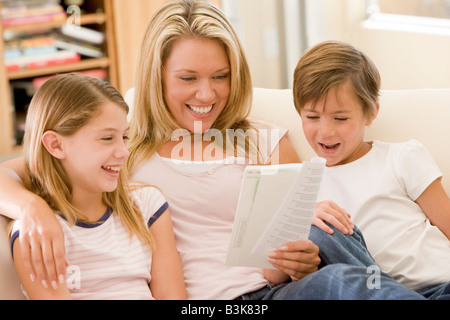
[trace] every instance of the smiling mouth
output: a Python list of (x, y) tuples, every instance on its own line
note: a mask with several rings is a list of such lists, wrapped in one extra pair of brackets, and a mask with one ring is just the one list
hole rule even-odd
[(340, 145), (340, 143), (335, 144), (331, 145), (330, 145), (319, 143), (319, 144), (322, 148), (326, 150), (331, 150), (329, 151), (337, 149)]
[(214, 105), (204, 106), (199, 106), (185, 105), (194, 113), (200, 115), (205, 115), (209, 113), (210, 113), (213, 108)]
[(103, 167), (101, 168), (108, 172), (115, 174), (118, 174), (119, 173), (121, 168), (119, 167), (101, 166)]

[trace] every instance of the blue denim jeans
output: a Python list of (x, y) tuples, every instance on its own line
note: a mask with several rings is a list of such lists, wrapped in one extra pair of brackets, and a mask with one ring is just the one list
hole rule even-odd
[(334, 234), (330, 235), (313, 225), (309, 237), (319, 248), (322, 261), (319, 270), (299, 280), (275, 286), (269, 285), (257, 291), (241, 296), (245, 300), (263, 299), (276, 300), (385, 300), (425, 300), (424, 296), (401, 285), (388, 275), (380, 271), (375, 262), (367, 250), (362, 234), (356, 227), (352, 236), (345, 235), (335, 229)]

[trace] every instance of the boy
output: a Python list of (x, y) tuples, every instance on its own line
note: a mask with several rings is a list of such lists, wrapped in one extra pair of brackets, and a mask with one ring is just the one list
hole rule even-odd
[[(294, 74), (294, 103), (301, 117), (305, 136), (316, 153), (327, 160), (320, 198), (330, 200), (351, 214), (353, 222), (362, 230), (369, 250), (380, 267), (402, 284), (419, 292), (428, 298), (450, 298), (450, 200), (441, 183), (441, 172), (424, 146), (414, 140), (404, 143), (388, 143), (364, 140), (365, 127), (370, 125), (379, 112), (380, 74), (371, 60), (364, 54), (351, 46), (341, 42), (329, 41), (318, 45), (309, 51), (300, 61)], [(330, 218), (325, 213), (315, 219), (317, 225)]]

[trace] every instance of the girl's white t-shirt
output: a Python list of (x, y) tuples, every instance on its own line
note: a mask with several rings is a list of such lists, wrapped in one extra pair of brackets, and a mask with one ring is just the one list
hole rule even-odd
[(369, 250), (380, 267), (405, 286), (415, 289), (450, 281), (450, 242), (440, 230), (432, 224), (415, 201), (428, 187), (433, 182), (442, 176), (441, 172), (432, 157), (423, 145), (415, 141), (404, 143), (385, 143), (374, 140), (372, 150), (363, 157), (349, 164), (325, 168), (319, 200), (332, 200), (352, 215), (352, 221), (361, 229)]
[[(70, 264), (67, 268), (66, 281), (73, 300), (142, 300), (153, 299), (150, 289), (152, 256), (149, 246), (135, 236), (131, 236), (119, 217), (113, 210), (108, 209), (104, 216), (95, 223), (88, 223), (78, 222), (74, 225), (70, 225), (62, 216), (57, 216), (64, 232), (66, 261)], [(143, 218), (149, 227), (167, 210), (168, 205), (165, 199), (157, 189), (152, 187), (144, 187), (137, 189), (130, 194), (136, 204), (143, 213)], [(15, 221), (11, 242), (11, 246), (20, 234), (20, 221)]]

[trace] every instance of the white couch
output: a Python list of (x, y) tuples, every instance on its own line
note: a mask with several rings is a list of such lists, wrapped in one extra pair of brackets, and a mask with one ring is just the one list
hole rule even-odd
[[(450, 195), (450, 148), (447, 144), (450, 137), (450, 89), (424, 89), (420, 90), (384, 91), (381, 97), (381, 109), (378, 117), (367, 131), (367, 139), (375, 139), (393, 142), (406, 141), (410, 139), (415, 139), (425, 144), (436, 160), (444, 175), (443, 183), (446, 190)], [(302, 159), (307, 160), (315, 155), (305, 139), (302, 131), (300, 118), (293, 105), (292, 90), (255, 89), (254, 100), (253, 117), (272, 122), (289, 129), (289, 138)], [(6, 219), (0, 218), (0, 299), (23, 299), (19, 289), (19, 283), (11, 259), (9, 246), (4, 228)], [(127, 95), (129, 102), (132, 95)]]

